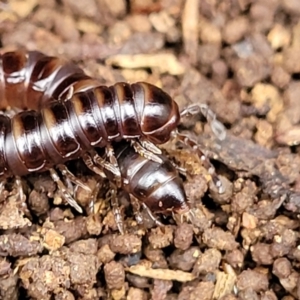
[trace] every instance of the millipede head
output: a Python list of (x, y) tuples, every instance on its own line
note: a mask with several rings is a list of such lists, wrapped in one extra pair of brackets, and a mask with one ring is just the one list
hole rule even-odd
[(141, 129), (143, 134), (147, 139), (155, 144), (161, 144), (166, 142), (170, 139), (170, 135), (172, 131), (176, 128), (180, 120), (180, 116), (178, 106), (176, 102), (166, 93), (161, 89), (153, 85), (144, 82), (140, 82), (132, 86), (134, 90), (136, 99), (144, 98), (144, 105), (141, 112), (141, 118), (140, 123)]
[(167, 213), (183, 214), (189, 211), (190, 209), (188, 205), (186, 196), (182, 184), (180, 177), (175, 177), (163, 184), (159, 187), (147, 198), (143, 200), (149, 209), (154, 213), (160, 213), (169, 214)]

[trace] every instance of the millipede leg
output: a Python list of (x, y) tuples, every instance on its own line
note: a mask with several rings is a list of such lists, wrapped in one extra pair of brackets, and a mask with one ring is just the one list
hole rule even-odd
[(76, 209), (77, 211), (81, 213), (83, 212), (81, 207), (77, 204), (76, 200), (70, 195), (69, 191), (62, 181), (61, 180), (56, 171), (52, 168), (48, 171), (50, 171), (51, 178), (52, 178), (55, 183), (56, 181), (57, 186), (61, 193), (63, 198), (67, 201), (69, 205)]
[(23, 213), (30, 216), (30, 212), (27, 206), (26, 201), (26, 197), (24, 193), (22, 182), (22, 178), (20, 176), (16, 176), (15, 178), (15, 182), (17, 187), (17, 198), (20, 202), (20, 206), (22, 209)]
[(189, 146), (192, 150), (196, 152), (201, 160), (203, 165), (207, 170), (210, 175), (211, 175), (213, 183), (214, 183), (220, 193), (224, 193), (224, 188), (221, 181), (215, 171), (214, 167), (204, 153), (200, 150), (199, 146), (196, 142), (186, 135), (176, 132), (175, 134), (175, 138), (179, 141), (185, 145)]
[(111, 189), (110, 194), (111, 192), (111, 200), (112, 210), (115, 220), (117, 226), (120, 233), (123, 234), (124, 234), (124, 223), (120, 209), (119, 204), (117, 197), (117, 188), (114, 184), (110, 183)]
[(180, 113), (181, 118), (195, 115), (201, 112), (201, 114), (205, 117), (213, 132), (217, 137), (220, 140), (224, 140), (226, 136), (226, 129), (222, 123), (217, 120), (216, 115), (208, 106), (207, 104), (195, 104), (189, 106)]
[(25, 202), (26, 196), (25, 196), (22, 184), (22, 180), (21, 177), (17, 176), (16, 176), (15, 180), (17, 187), (17, 194), (22, 203)]
[(139, 200), (137, 198), (130, 194), (129, 197), (130, 195), (130, 200), (133, 210), (134, 216), (136, 221), (139, 225), (143, 224), (143, 217), (140, 211), (141, 206), (140, 205)]
[(185, 176), (187, 175), (187, 170), (185, 168), (181, 167), (175, 162), (171, 159), (170, 162), (179, 173)]
[[(83, 160), (87, 167), (94, 172), (99, 175), (103, 178), (106, 178), (106, 176), (103, 170), (103, 169), (109, 165), (109, 171), (114, 170), (113, 165), (111, 165), (101, 157), (94, 151), (91, 151), (91, 154), (87, 153), (86, 152), (83, 156)], [(119, 175), (115, 175), (116, 177), (116, 185), (115, 185), (111, 182), (110, 181), (111, 191), (111, 199), (112, 208), (116, 223), (119, 230), (123, 235), (124, 231), (123, 226), (123, 221), (121, 215), (117, 198), (117, 195), (116, 197), (118, 182), (117, 184), (118, 177), (116, 176), (119, 176), (120, 183), (121, 181), (121, 176)], [(93, 196), (89, 208), (91, 212), (94, 208), (94, 205), (96, 196), (97, 196), (95, 192), (93, 192)], [(93, 158), (91, 156), (92, 154)]]
[(85, 164), (90, 170), (104, 178), (106, 178), (106, 176), (102, 168), (103, 167), (99, 168), (100, 167), (96, 166), (90, 154), (86, 153), (84, 153), (82, 158)]
[(143, 148), (144, 146), (144, 149), (148, 150), (152, 153), (157, 154), (162, 154), (162, 153), (161, 149), (156, 146), (156, 145), (149, 141), (143, 138), (140, 138), (139, 141), (142, 146)]
[(142, 203), (143, 210), (144, 208), (151, 219), (155, 224), (157, 226), (163, 226), (163, 224), (157, 219), (149, 208), (145, 203)]
[(183, 214), (177, 214), (172, 211), (172, 214), (173, 218), (176, 222), (181, 224), (182, 223), (186, 220), (187, 221), (191, 221), (195, 218), (195, 214), (193, 210), (191, 208), (189, 211)]
[(5, 200), (6, 196), (5, 198), (4, 192), (5, 190), (5, 186), (7, 182), (7, 181), (5, 178), (4, 180), (0, 182), (0, 203)]
[(106, 154), (109, 160), (111, 165), (114, 166), (115, 170), (117, 170), (117, 174), (116, 172), (114, 172), (115, 178), (115, 182), (118, 188), (121, 187), (122, 183), (122, 180), (120, 171), (117, 160), (115, 156), (113, 147), (109, 144), (108, 144), (105, 150), (106, 150)]
[(94, 213), (93, 214), (97, 213), (95, 211), (95, 204), (97, 200), (97, 196), (99, 192), (101, 185), (100, 181), (99, 183), (98, 181), (95, 187), (92, 192), (91, 196), (91, 200), (88, 207), (89, 211), (87, 212), (90, 214)]
[[(89, 169), (95, 173), (99, 175), (103, 178), (106, 178), (106, 176), (101, 166), (100, 168), (97, 166), (96, 166), (93, 160), (89, 154), (87, 153), (85, 153), (82, 158), (84, 162)], [(89, 213), (94, 213), (94, 205), (96, 201), (97, 196), (100, 188), (100, 184), (101, 183), (97, 182), (96, 186), (93, 190), (91, 194), (91, 201), (90, 201), (88, 209), (89, 209)]]
[[(117, 187), (121, 187), (121, 182), (122, 184), (121, 178), (121, 174), (113, 153), (108, 148), (107, 152), (107, 156), (108, 156), (110, 160), (109, 162), (100, 156), (99, 156), (97, 152), (92, 150), (88, 152), (91, 155), (93, 164), (94, 164), (95, 170), (96, 173), (102, 176), (102, 177), (106, 177), (105, 173), (103, 172), (104, 168), (113, 174), (115, 178), (114, 180), (117, 186)], [(100, 169), (97, 170), (97, 167), (100, 167)], [(104, 176), (101, 175), (100, 173), (104, 174)], [(90, 166), (92, 166), (90, 162), (89, 161)], [(101, 170), (100, 172), (98, 171)]]
[(134, 215), (136, 220), (138, 224), (142, 224), (143, 222), (143, 217), (140, 211), (141, 205), (150, 218), (155, 224), (157, 226), (163, 226), (163, 224), (159, 221), (157, 219), (153, 214), (146, 204), (140, 202), (137, 198), (130, 194), (130, 201), (133, 208)]
[(102, 168), (107, 170), (111, 172), (111, 173), (117, 177), (121, 177), (120, 171), (118, 167), (111, 163), (107, 161), (100, 156), (94, 151), (90, 151), (90, 153), (94, 162)]
[[(139, 142), (140, 141), (135, 140), (131, 140), (131, 144), (137, 153), (138, 153), (142, 156), (148, 159), (161, 164), (162, 162), (161, 158), (156, 155), (156, 154), (149, 150), (144, 148)], [(144, 142), (144, 144), (146, 144), (150, 147), (151, 142), (147, 143)], [(160, 149), (156, 147), (152, 149)]]
[(64, 165), (61, 165), (61, 164), (56, 167), (59, 169), (63, 176), (67, 177), (71, 182), (81, 187), (85, 190), (89, 192), (91, 192), (91, 189), (80, 180)]

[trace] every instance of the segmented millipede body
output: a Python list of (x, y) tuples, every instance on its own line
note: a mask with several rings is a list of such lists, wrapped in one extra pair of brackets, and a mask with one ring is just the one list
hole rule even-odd
[(36, 110), (22, 112), (11, 118), (1, 115), (0, 122), (0, 176), (24, 175), (30, 172), (45, 171), (51, 167), (82, 156), (83, 153), (94, 147), (106, 147), (110, 142), (125, 139), (142, 139), (157, 144), (166, 142), (170, 137), (172, 130), (176, 128), (180, 118), (177, 104), (172, 100), (170, 96), (155, 86), (142, 82), (134, 84), (118, 83), (110, 87), (102, 86), (93, 79), (88, 77), (80, 68), (56, 58), (46, 56), (38, 52), (10, 52), (4, 54), (0, 57), (1, 65), (1, 81), (0, 94), (2, 106), (13, 106)]
[(189, 211), (182, 181), (174, 165), (163, 155), (159, 155), (163, 162), (159, 163), (148, 159), (140, 155), (131, 147), (127, 144), (116, 147), (114, 146), (116, 156), (120, 168), (122, 179), (122, 188), (130, 195), (138, 199), (148, 207), (152, 212), (161, 213), (172, 212), (181, 213), (185, 213)]
[[(220, 182), (216, 175), (212, 166), (200, 150), (196, 142), (176, 131), (181, 116), (191, 115), (201, 112), (217, 131), (220, 127), (213, 113), (204, 105), (189, 107), (180, 113), (176, 102), (160, 88), (144, 82), (129, 84), (121, 82), (109, 87), (101, 85), (98, 81), (88, 76), (76, 65), (59, 58), (47, 56), (37, 51), (17, 51), (4, 53), (0, 57), (0, 108), (15, 107), (25, 110), (13, 116), (0, 115), (0, 178), (17, 177), (33, 172), (42, 172), (48, 170), (67, 201), (79, 211), (82, 211), (57, 174), (55, 168), (60, 169), (69, 179), (77, 184), (82, 184), (61, 164), (80, 157), (90, 169), (104, 177), (106, 171), (114, 175), (114, 181), (119, 188), (123, 178), (134, 182), (127, 185), (123, 183), (123, 189), (157, 212), (153, 205), (159, 203), (165, 210), (177, 207), (177, 211), (186, 211), (179, 205), (184, 205), (184, 199), (176, 207), (171, 191), (164, 191), (158, 185), (164, 186), (163, 181), (171, 176), (170, 181), (165, 187), (171, 188), (173, 182), (174, 190), (180, 191), (181, 187), (167, 161), (155, 145), (164, 143), (174, 136), (181, 142), (197, 151), (207, 169), (211, 172), (214, 182), (221, 188)], [(135, 156), (128, 150), (121, 151), (116, 158), (111, 143), (128, 140), (136, 152)], [(139, 176), (145, 175), (144, 179), (136, 181), (138, 177), (123, 172), (130, 167), (130, 171), (138, 171)], [(98, 155), (94, 148), (102, 148), (106, 150), (104, 159)], [(152, 172), (156, 176), (151, 184), (146, 178)], [(159, 187), (154, 192), (152, 185)], [(157, 199), (166, 197), (164, 201)]]
[[(162, 225), (153, 214), (159, 213), (168, 214), (173, 213), (186, 216), (189, 220), (192, 215), (184, 189), (182, 180), (179, 175), (177, 170), (173, 164), (164, 155), (159, 155), (161, 162), (154, 161), (138, 154), (128, 142), (122, 142), (118, 143), (114, 143), (113, 146), (120, 170), (122, 182), (121, 189), (129, 195), (134, 211), (135, 217), (138, 223), (143, 223), (143, 218), (140, 212), (141, 205), (146, 210), (148, 214), (157, 225)], [(118, 205), (117, 194), (118, 196), (116, 185), (112, 185), (111, 188), (116, 190), (111, 195), (111, 200), (115, 217), (116, 223), (120, 232), (124, 232), (123, 221)], [(107, 170), (105, 170), (106, 176), (112, 184), (115, 180), (114, 175)]]

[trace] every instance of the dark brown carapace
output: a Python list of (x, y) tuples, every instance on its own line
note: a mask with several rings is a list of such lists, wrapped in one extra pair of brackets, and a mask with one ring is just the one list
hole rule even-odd
[[(161, 160), (161, 162), (151, 160), (142, 156), (133, 149), (128, 142), (113, 143), (113, 147), (120, 170), (121, 178), (121, 184), (119, 187), (128, 194), (132, 205), (135, 218), (138, 223), (143, 223), (143, 218), (140, 212), (141, 205), (147, 213), (149, 217), (158, 225), (162, 225), (158, 220), (154, 214), (161, 213), (165, 215), (174, 213), (179, 215), (184, 216), (189, 220), (192, 215), (187, 200), (182, 181), (175, 166), (164, 155), (158, 155)], [(120, 232), (124, 232), (123, 219), (119, 207), (117, 198), (118, 190), (115, 176), (107, 170), (104, 170), (106, 177), (110, 180), (111, 186), (111, 201), (116, 223)]]
[(187, 204), (186, 196), (184, 190), (182, 181), (175, 167), (167, 158), (162, 155), (158, 156), (162, 159), (162, 164), (148, 159), (140, 155), (131, 147), (127, 144), (122, 144), (121, 146), (115, 147), (114, 146), (116, 157), (118, 161), (122, 178), (122, 188), (129, 194), (143, 202), (152, 212), (163, 213), (174, 212), (182, 214), (188, 212), (189, 208)]

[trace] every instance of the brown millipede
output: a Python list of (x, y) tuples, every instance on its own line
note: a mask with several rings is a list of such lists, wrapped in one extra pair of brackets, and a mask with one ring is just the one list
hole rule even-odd
[[(129, 195), (134, 211), (136, 220), (141, 224), (143, 219), (140, 213), (140, 207), (144, 208), (155, 223), (160, 224), (153, 213), (164, 213), (162, 214), (174, 213), (191, 218), (190, 210), (185, 192), (183, 186), (183, 182), (176, 169), (169, 159), (162, 155), (158, 155), (161, 159), (161, 163), (148, 159), (140, 155), (132, 148), (128, 142), (120, 142), (113, 145), (120, 170), (122, 180), (121, 189)], [(123, 225), (117, 198), (117, 189), (116, 185), (111, 185), (111, 189), (116, 190), (110, 195), (116, 222), (120, 232), (124, 232)], [(104, 170), (106, 176), (111, 182), (115, 182), (115, 176), (108, 171)]]
[[(174, 136), (197, 151), (201, 157), (205, 157), (195, 142), (176, 131), (181, 116), (202, 112), (215, 129), (223, 133), (214, 115), (205, 105), (196, 105), (188, 108), (180, 113), (176, 102), (166, 93), (161, 89), (148, 83), (142, 82), (131, 84), (121, 82), (109, 87), (101, 85), (94, 79), (88, 76), (78, 67), (74, 64), (55, 57), (50, 57), (35, 51), (17, 51), (4, 53), (0, 57), (0, 105), (3, 109), (8, 106), (31, 110), (22, 111), (11, 118), (5, 115), (0, 115), (0, 177), (22, 176), (32, 172), (41, 172), (49, 170), (52, 177), (58, 184), (70, 204), (80, 211), (79, 207), (76, 202), (68, 193), (55, 170), (58, 165), (76, 183), (81, 183), (62, 166), (65, 162), (82, 157), (86, 164), (93, 170), (99, 170), (99, 174), (104, 175), (102, 170), (111, 172), (115, 177), (116, 184), (120, 186), (122, 179), (122, 162), (116, 158), (111, 143), (126, 140), (130, 141), (136, 152), (147, 159), (160, 164), (164, 162), (160, 149), (155, 146), (164, 143)], [(105, 159), (93, 153), (94, 148), (105, 148), (106, 153)], [(214, 181), (221, 189), (220, 182), (216, 174), (212, 173)], [(204, 160), (208, 169), (213, 169), (208, 160)]]

